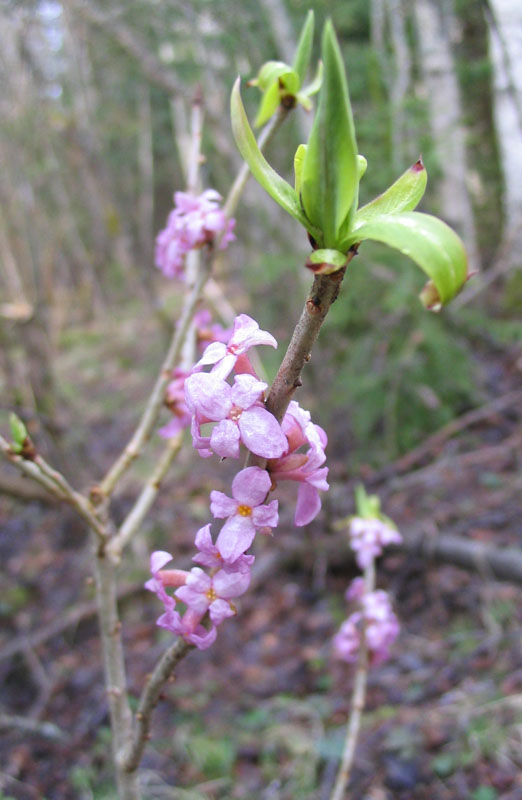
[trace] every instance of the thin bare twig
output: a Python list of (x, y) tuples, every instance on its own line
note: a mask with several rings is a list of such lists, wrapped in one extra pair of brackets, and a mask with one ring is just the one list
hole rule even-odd
[[(74, 607), (61, 610), (58, 616), (46, 625), (39, 625), (38, 628), (25, 634), (21, 634), (12, 639), (0, 650), (0, 662), (15, 656), (29, 648), (35, 649), (49, 640), (62, 634), (69, 628), (76, 626), (84, 620), (96, 615), (97, 611), (96, 601), (82, 603)], [(139, 583), (124, 587), (118, 591), (118, 600), (123, 600), (128, 597), (144, 591), (143, 584)]]
[(96, 573), (98, 615), (100, 629), (105, 683), (111, 723), (113, 760), (115, 768), (118, 797), (122, 800), (140, 800), (141, 796), (136, 772), (129, 773), (120, 767), (121, 757), (132, 740), (133, 730), (132, 716), (128, 696), (120, 618), (118, 610), (116, 584), (116, 565), (99, 548), (94, 560)]
[(20, 471), (37, 482), (62, 501), (68, 502), (87, 523), (100, 540), (105, 540), (107, 536), (107, 529), (94, 512), (88, 500), (71, 486), (61, 473), (51, 467), (41, 456), (37, 455), (31, 460), (13, 452), (8, 442), (0, 435), (0, 450), (9, 462), (15, 465)]
[(478, 408), (473, 409), (452, 420), (411, 450), (392, 463), (379, 470), (369, 478), (368, 484), (373, 485), (395, 475), (404, 473), (432, 452), (442, 446), (446, 441), (467, 428), (472, 426), (507, 408), (516, 407), (522, 400), (522, 390), (514, 390), (494, 399)]
[(188, 652), (192, 647), (182, 639), (178, 639), (164, 654), (156, 666), (142, 693), (135, 718), (134, 736), (121, 762), (124, 770), (131, 772), (136, 770), (140, 762), (146, 742), (149, 737), (149, 732), (152, 714), (159, 700), (163, 686), (170, 678), (176, 665)]
[(48, 739), (57, 740), (62, 740), (65, 732), (53, 723), (44, 721), (39, 721), (34, 719), (2, 713), (0, 715), (0, 728), (12, 728), (17, 729), (25, 733), (38, 735)]
[[(363, 623), (361, 634), (358, 660), (351, 702), (351, 708), (341, 762), (333, 792), (330, 800), (343, 800), (349, 780), (365, 704), (366, 688), (369, 663), (365, 631), (365, 627)], [(375, 582), (375, 568), (373, 560), (364, 572), (364, 594), (368, 594), (374, 590)]]
[(155, 500), (167, 471), (182, 447), (183, 436), (180, 434), (169, 439), (160, 458), (159, 459), (153, 472), (148, 479), (130, 511), (121, 525), (116, 536), (112, 538), (107, 548), (107, 552), (117, 564), (121, 559), (122, 551), (137, 531)]
[(118, 481), (127, 470), (140, 453), (142, 448), (149, 438), (157, 419), (163, 403), (167, 386), (171, 379), (171, 373), (180, 356), (187, 331), (189, 327), (197, 306), (204, 285), (210, 272), (211, 264), (211, 254), (207, 252), (199, 275), (190, 294), (187, 298), (170, 345), (162, 365), (161, 370), (135, 432), (122, 453), (101, 482), (99, 488), (103, 495), (108, 496), (112, 493)]

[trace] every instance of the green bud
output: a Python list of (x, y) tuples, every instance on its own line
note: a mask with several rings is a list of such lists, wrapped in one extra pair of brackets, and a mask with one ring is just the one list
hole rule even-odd
[(322, 36), (322, 56), (324, 67), (323, 80), (319, 96), (319, 103), (305, 157), (302, 172), (301, 199), (304, 211), (311, 223), (323, 232), (318, 245), (328, 248), (337, 248), (339, 244), (339, 231), (348, 225), (353, 214), (358, 182), (357, 152), (353, 119), (345, 72), (339, 47), (331, 22), (327, 21)]
[(346, 265), (348, 259), (347, 255), (334, 249), (319, 249), (312, 252), (305, 265), (316, 274), (331, 274), (340, 270)]
[(22, 451), (24, 443), (28, 437), (28, 433), (25, 425), (19, 417), (14, 413), (9, 414), (9, 421), (11, 434), (13, 441), (13, 451), (19, 453)]

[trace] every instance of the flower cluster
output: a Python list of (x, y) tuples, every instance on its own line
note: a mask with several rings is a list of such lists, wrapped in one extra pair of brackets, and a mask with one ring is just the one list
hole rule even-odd
[(208, 189), (198, 196), (183, 192), (176, 192), (174, 196), (175, 206), (168, 216), (166, 227), (156, 236), (155, 265), (169, 278), (179, 278), (183, 276), (185, 255), (189, 251), (213, 243), (216, 237), (221, 236), (219, 247), (223, 249), (235, 238), (233, 232), (235, 220), (227, 218), (223, 210), (219, 207), (220, 195), (214, 190)]
[[(173, 557), (164, 551), (155, 551), (151, 557), (151, 578), (146, 585), (163, 602), (165, 609), (157, 624), (184, 638), (201, 649), (206, 649), (216, 640), (217, 628), (223, 620), (235, 614), (236, 610), (231, 600), (241, 596), (248, 589), (254, 556), (245, 554), (258, 530), (269, 531), (278, 524), (278, 502), (274, 500), (267, 504), (263, 503), (272, 483), (267, 472), (257, 467), (248, 467), (238, 473), (232, 483), (232, 498), (219, 491), (211, 491), (211, 512), (215, 518), (226, 519), (214, 545), (209, 524), (200, 529), (196, 535), (195, 544), (198, 551), (193, 561), (210, 569), (209, 575), (199, 565), (190, 571), (162, 569)], [(186, 611), (181, 615), (176, 607), (177, 599), (185, 604)], [(201, 624), (208, 611), (210, 627), (206, 628)], [(165, 591), (168, 586), (177, 588), (173, 596)]]
[[(352, 581), (345, 596), (348, 601), (358, 603), (359, 609), (349, 615), (334, 638), (333, 647), (335, 657), (347, 662), (356, 662), (363, 634), (369, 654), (371, 664), (377, 664), (389, 658), (390, 648), (399, 634), (399, 624), (387, 593), (381, 590), (366, 591), (364, 578), (358, 577)], [(351, 519), (349, 529), (351, 547), (356, 552), (356, 560), (360, 568), (366, 570), (381, 553), (384, 546), (391, 543), (400, 543), (403, 539), (398, 531), (378, 517), (368, 517), (356, 516)], [(362, 502), (368, 506), (378, 507), (378, 498), (368, 498), (362, 491)]]
[(365, 569), (375, 558), (381, 555), (383, 547), (389, 544), (398, 543), (402, 542), (402, 537), (398, 531), (390, 525), (378, 518), (370, 519), (359, 517), (352, 517), (350, 524), (350, 543), (352, 548), (356, 554), (356, 560), (358, 565), (361, 569)]
[(377, 664), (386, 660), (390, 654), (390, 648), (397, 637), (400, 629), (397, 618), (393, 611), (388, 594), (381, 590), (365, 593), (364, 588), (364, 582), (362, 578), (356, 578), (347, 591), (346, 596), (348, 600), (358, 600), (360, 605), (360, 611), (353, 612), (343, 623), (333, 641), (334, 652), (337, 658), (350, 663), (357, 660), (363, 628), (365, 640), (370, 657), (371, 664)]
[[(265, 406), (264, 401), (267, 384), (259, 379), (249, 358), (249, 348), (259, 345), (278, 346), (272, 334), (260, 329), (257, 322), (244, 313), (235, 318), (232, 330), (227, 332), (211, 327), (209, 319), (198, 320), (198, 334), (206, 325), (204, 340), (209, 343), (199, 360), (189, 373), (177, 369), (168, 388), (166, 401), (175, 416), (160, 433), (165, 436), (173, 435), (190, 424), (194, 448), (205, 458), (214, 453), (221, 457), (239, 458), (241, 445), (267, 461), (266, 469), (252, 465), (239, 471), (232, 481), (231, 496), (215, 490), (210, 493), (210, 511), (214, 518), (225, 521), (214, 543), (210, 523), (199, 530), (194, 540), (198, 553), (192, 558), (198, 566), (189, 571), (163, 569), (173, 557), (164, 551), (156, 551), (151, 558), (151, 578), (146, 585), (164, 604), (164, 612), (156, 623), (201, 649), (209, 647), (216, 639), (218, 626), (237, 611), (232, 601), (243, 594), (249, 587), (254, 556), (247, 553), (257, 533), (270, 533), (278, 524), (278, 500), (266, 500), (281, 480), (292, 480), (299, 484), (295, 521), (296, 525), (305, 525), (315, 518), (321, 507), (319, 491), (328, 490), (325, 448), (328, 441), (325, 432), (311, 421), (310, 414), (292, 400), (281, 425)], [(169, 586), (174, 588), (173, 593), (166, 592)], [(186, 607), (180, 611), (178, 602)]]

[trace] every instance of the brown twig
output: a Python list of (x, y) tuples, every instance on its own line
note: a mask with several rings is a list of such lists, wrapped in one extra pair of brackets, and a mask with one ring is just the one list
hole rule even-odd
[(435, 450), (439, 448), (449, 439), (464, 430), (507, 408), (516, 407), (518, 403), (522, 402), (522, 390), (514, 390), (491, 401), (478, 408), (469, 411), (446, 424), (416, 447), (405, 454), (391, 464), (378, 471), (375, 475), (371, 476), (368, 483), (372, 485), (387, 479), (392, 475), (404, 473)]
[(210, 272), (212, 259), (210, 253), (206, 253), (200, 273), (189, 296), (188, 296), (156, 382), (140, 420), (130, 440), (121, 454), (99, 485), (99, 489), (104, 496), (110, 496), (119, 480), (138, 456), (151, 434), (163, 404), (166, 388), (171, 379), (172, 370), (179, 358), (181, 353), (186, 334), (197, 307), (203, 287)]
[(135, 719), (133, 739), (127, 748), (121, 761), (121, 766), (125, 771), (130, 773), (136, 770), (140, 762), (149, 734), (152, 714), (159, 700), (163, 686), (170, 678), (176, 665), (188, 652), (192, 647), (183, 640), (179, 638), (163, 655), (146, 684), (140, 699)]
[(180, 450), (183, 439), (182, 433), (168, 440), (153, 472), (148, 479), (130, 511), (121, 525), (117, 533), (111, 540), (106, 551), (115, 562), (119, 563), (124, 548), (138, 530), (155, 500), (167, 471)]
[(495, 459), (504, 457), (512, 452), (517, 452), (522, 444), (522, 434), (518, 432), (513, 434), (499, 444), (493, 445), (487, 445), (469, 452), (454, 455), (439, 459), (433, 463), (401, 476), (391, 479), (386, 487), (390, 491), (396, 491), (423, 483), (431, 476), (441, 470), (448, 469), (458, 471), (464, 468), (490, 463)]
[(99, 549), (94, 560), (95, 565), (97, 590), (96, 594), (101, 641), (105, 683), (111, 723), (113, 760), (115, 769), (119, 800), (140, 800), (141, 795), (136, 772), (129, 773), (120, 767), (121, 756), (129, 745), (133, 734), (132, 716), (127, 689), (124, 655), (116, 588), (116, 565)]
[(21, 472), (30, 477), (59, 499), (68, 503), (75, 509), (79, 516), (83, 518), (101, 541), (105, 540), (108, 534), (105, 526), (97, 516), (88, 500), (71, 486), (61, 473), (51, 467), (41, 456), (37, 455), (30, 459), (26, 458), (14, 452), (8, 442), (0, 435), (0, 450), (9, 462), (15, 465)]
[[(266, 403), (266, 407), (277, 419), (281, 421), (297, 388), (302, 385), (301, 373), (304, 367), (311, 357), (311, 351), (326, 316), (332, 304), (337, 298), (346, 267), (329, 275), (319, 275), (314, 278), (312, 287), (280, 367), (270, 390)], [(355, 251), (351, 252), (349, 260), (355, 255)]]

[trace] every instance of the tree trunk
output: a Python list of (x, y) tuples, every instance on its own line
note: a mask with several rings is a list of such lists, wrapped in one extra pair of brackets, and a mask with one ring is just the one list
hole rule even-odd
[(522, 3), (518, 0), (490, 0), (490, 13), (487, 15), (490, 29), (490, 52), (493, 71), (493, 90), (494, 116), (504, 182), (503, 191), (503, 213), (504, 219), (503, 242), (509, 245), (511, 265), (521, 265), (522, 237)]
[(431, 0), (415, 0), (414, 5), (423, 79), (428, 100), (431, 131), (441, 173), (439, 183), (440, 215), (463, 236), (471, 267), (479, 268), (479, 261), (476, 233), (472, 206), (466, 183), (467, 163), (465, 136), (461, 116), (461, 100), (449, 34), (453, 20), (452, 13), (446, 2)]

